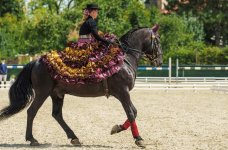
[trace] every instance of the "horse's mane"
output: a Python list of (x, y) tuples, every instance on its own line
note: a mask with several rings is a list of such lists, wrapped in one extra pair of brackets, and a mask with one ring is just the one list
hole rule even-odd
[(129, 37), (136, 31), (140, 29), (147, 28), (145, 27), (136, 27), (138, 28), (133, 28), (126, 33), (122, 36), (120, 37), (120, 41), (126, 44), (128, 44), (125, 42), (127, 42)]

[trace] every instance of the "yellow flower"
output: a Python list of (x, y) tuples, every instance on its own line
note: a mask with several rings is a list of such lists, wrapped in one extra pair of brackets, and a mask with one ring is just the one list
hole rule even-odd
[(70, 52), (70, 48), (68, 47), (66, 47), (65, 50), (66, 53), (69, 53)]
[(63, 61), (59, 58), (56, 59), (57, 63), (61, 63)]

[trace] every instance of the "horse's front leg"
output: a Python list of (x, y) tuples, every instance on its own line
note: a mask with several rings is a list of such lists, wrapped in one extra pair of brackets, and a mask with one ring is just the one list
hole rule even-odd
[(120, 95), (119, 93), (118, 96), (114, 96), (118, 99), (119, 99), (124, 109), (128, 119), (123, 123), (125, 124), (119, 125), (115, 125), (112, 129), (111, 134), (113, 134), (126, 130), (130, 127), (131, 127), (132, 134), (134, 139), (137, 146), (145, 148), (145, 146), (143, 142), (143, 140), (139, 134), (138, 128), (136, 122), (137, 111), (132, 102), (131, 101), (130, 96), (128, 91), (122, 91)]
[[(111, 131), (111, 135), (114, 134), (119, 133), (119, 132), (127, 130), (131, 125), (130, 121), (127, 119), (124, 123), (120, 125), (116, 125), (114, 126), (113, 127)], [(137, 116), (137, 110), (132, 103), (132, 108), (135, 116), (135, 120)]]

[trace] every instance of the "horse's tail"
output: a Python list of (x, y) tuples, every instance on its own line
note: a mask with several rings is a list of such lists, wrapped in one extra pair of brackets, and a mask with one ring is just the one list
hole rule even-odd
[(32, 89), (31, 75), (32, 69), (36, 61), (33, 61), (26, 65), (17, 77), (17, 78), (10, 88), (9, 93), (10, 102), (9, 106), (6, 107), (1, 110), (0, 111), (0, 121), (6, 119), (19, 112), (23, 109), (30, 104), (31, 100), (32, 101), (34, 97), (33, 87)]

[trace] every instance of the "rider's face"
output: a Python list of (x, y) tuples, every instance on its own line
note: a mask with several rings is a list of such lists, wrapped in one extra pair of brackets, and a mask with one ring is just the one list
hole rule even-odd
[(90, 14), (90, 16), (94, 19), (96, 19), (98, 15), (98, 10), (92, 10)]

